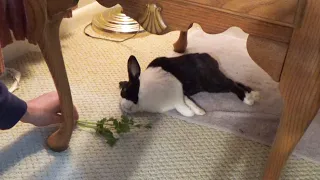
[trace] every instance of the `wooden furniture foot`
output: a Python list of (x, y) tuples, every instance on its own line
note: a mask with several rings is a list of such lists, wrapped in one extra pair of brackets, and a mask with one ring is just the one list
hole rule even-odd
[(186, 50), (188, 42), (187, 43), (187, 38), (188, 32), (186, 31), (181, 31), (180, 34), (179, 38), (175, 44), (174, 42), (174, 51), (178, 53), (184, 53)]
[(284, 108), (278, 130), (266, 167), (264, 175), (264, 180), (275, 180), (279, 179), (282, 170), (289, 156), (318, 112), (320, 105), (320, 53), (319, 49), (320, 45), (320, 12), (318, 8), (320, 7), (320, 1), (316, 0), (309, 0), (304, 17), (303, 24), (300, 28), (295, 29), (289, 48), (283, 71), (280, 80), (280, 87), (281, 93), (284, 99)]
[(40, 39), (38, 43), (41, 50), (45, 59), (54, 81), (57, 90), (59, 95), (62, 113), (64, 121), (61, 125), (59, 129), (48, 138), (47, 143), (51, 150), (59, 152), (66, 150), (68, 146), (72, 133), (74, 125), (73, 116), (73, 105), (70, 88), (67, 75), (65, 66), (60, 44), (59, 31), (60, 25), (64, 15), (64, 13), (59, 13), (61, 14), (56, 15), (50, 20), (45, 24), (43, 35)]
[[(180, 31), (180, 34), (178, 40), (174, 43), (173, 47), (174, 45), (174, 51), (178, 53), (184, 53), (186, 50), (188, 43), (188, 30), (184, 31)], [(189, 29), (194, 25), (192, 24), (187, 28)]]

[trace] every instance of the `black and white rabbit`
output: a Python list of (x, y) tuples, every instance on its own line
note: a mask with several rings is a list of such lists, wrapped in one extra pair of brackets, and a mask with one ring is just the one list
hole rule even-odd
[(120, 108), (127, 113), (132, 113), (142, 111), (156, 113), (161, 113), (175, 109), (184, 116), (190, 117), (195, 115), (204, 115), (205, 111), (193, 102), (189, 97), (199, 92), (222, 93), (233, 92), (242, 101), (248, 105), (253, 105), (259, 98), (259, 92), (253, 90), (249, 87), (237, 82), (235, 82), (227, 77), (220, 71), (218, 62), (208, 54), (204, 53), (194, 53), (171, 58), (161, 57), (157, 58), (150, 63), (145, 71), (141, 73), (141, 69), (137, 60), (134, 56), (130, 56), (127, 66), (129, 77), (129, 81), (123, 81), (119, 83), (121, 91), (121, 97)]

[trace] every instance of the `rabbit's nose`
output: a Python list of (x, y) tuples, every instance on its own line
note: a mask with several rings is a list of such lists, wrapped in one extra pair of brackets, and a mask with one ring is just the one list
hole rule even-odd
[(126, 86), (128, 82), (126, 81), (123, 81), (119, 82), (119, 86), (121, 90), (122, 89)]

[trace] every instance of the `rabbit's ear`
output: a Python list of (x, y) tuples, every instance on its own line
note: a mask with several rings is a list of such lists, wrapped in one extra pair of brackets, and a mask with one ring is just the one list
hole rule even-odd
[(141, 71), (140, 65), (139, 64), (135, 56), (131, 55), (129, 59), (128, 60), (128, 67), (129, 81), (131, 81), (139, 78)]

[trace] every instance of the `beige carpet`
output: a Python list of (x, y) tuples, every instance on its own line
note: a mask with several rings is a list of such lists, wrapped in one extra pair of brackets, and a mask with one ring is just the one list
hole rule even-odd
[[(45, 139), (53, 128), (40, 129), (24, 124), (18, 124), (13, 130), (0, 132), (0, 179), (62, 179), (84, 179), (88, 180), (97, 179), (123, 180), (130, 179), (182, 179), (197, 179), (214, 180), (218, 179), (255, 180), (261, 177), (268, 153), (269, 147), (240, 138), (228, 133), (192, 124), (164, 115), (144, 115), (138, 117), (139, 121), (153, 121), (153, 128), (149, 130), (142, 130), (128, 134), (121, 138), (115, 147), (111, 148), (101, 139), (94, 135), (80, 130), (75, 130), (68, 150), (62, 153), (55, 153), (44, 148)], [(145, 68), (149, 61), (158, 56), (166, 55), (172, 51), (172, 44), (178, 36), (177, 32), (162, 36), (151, 36), (127, 41), (121, 44), (91, 39), (83, 35), (82, 28), (63, 38), (62, 42), (65, 59), (73, 94), (74, 101), (79, 109), (81, 118), (87, 120), (97, 120), (103, 117), (120, 116), (118, 82), (127, 77), (126, 66), (127, 57), (132, 54), (136, 55), (142, 64), (142, 68)], [(22, 80), (20, 89), (15, 92), (18, 96), (27, 100), (54, 89), (53, 82), (40, 52), (32, 52), (7, 65), (22, 71)], [(282, 179), (288, 180), (303, 179), (320, 179), (320, 166), (292, 156), (283, 172)]]

